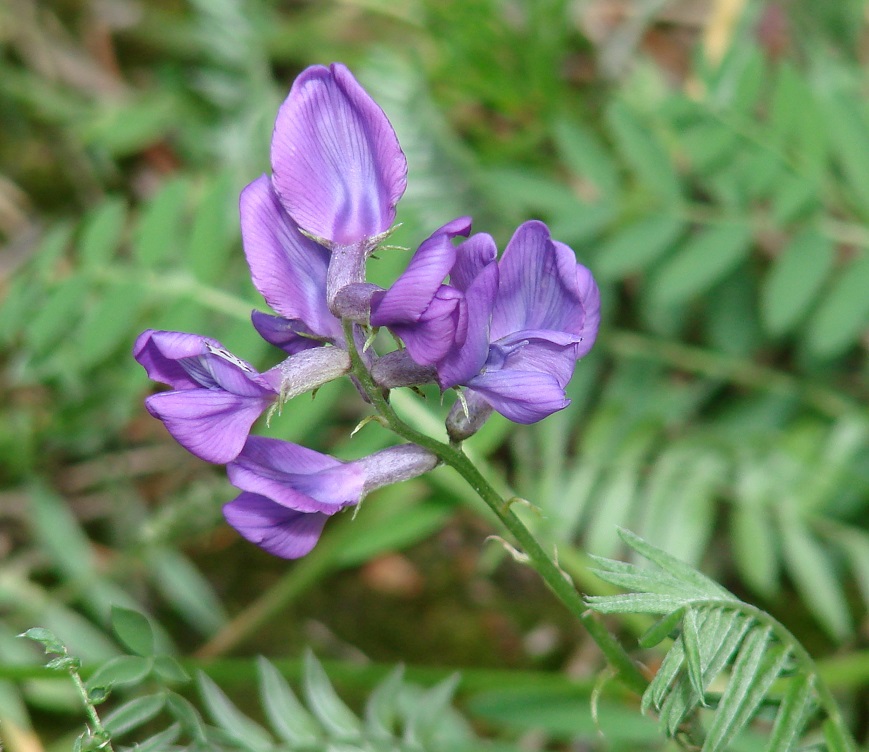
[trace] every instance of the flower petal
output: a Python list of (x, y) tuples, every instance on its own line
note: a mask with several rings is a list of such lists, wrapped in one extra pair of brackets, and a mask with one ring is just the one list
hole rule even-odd
[(286, 508), (263, 496), (250, 493), (243, 493), (223, 507), (223, 513), (228, 523), (246, 539), (272, 554), (283, 558), (292, 559), (300, 558), (310, 552), (318, 541), (328, 516), (321, 513), (306, 513)]
[(575, 373), (577, 336), (559, 332), (523, 331), (502, 339), (492, 345), (487, 363), (487, 370), (534, 371), (551, 375), (563, 389)]
[(254, 436), (249, 438), (242, 452), (227, 468), (230, 481), (240, 489), (265, 496), (282, 505), (299, 511), (332, 514), (346, 506), (358, 503), (363, 492), (364, 471), (355, 463), (344, 463), (331, 457), (289, 442)]
[(309, 233), (341, 245), (352, 245), (386, 231), (394, 221), (395, 205), (405, 190), (407, 165), (394, 131), (385, 114), (358, 83), (346, 67), (336, 63), (328, 67), (310, 66), (295, 80), (289, 95), (278, 112), (272, 141), (271, 156), (275, 186), (285, 207), (296, 222)]
[(265, 341), (279, 348), (292, 355), (305, 350), (322, 346), (322, 342), (312, 338), (312, 334), (306, 325), (298, 319), (292, 320), (279, 316), (274, 316), (254, 310), (251, 315), (252, 323), (255, 329)]
[(434, 365), (456, 346), (455, 338), (457, 330), (463, 330), (467, 327), (463, 320), (466, 318), (463, 297), (459, 291), (444, 285), (430, 301), (428, 307), (418, 321), (408, 324), (392, 324), (390, 328), (404, 343), (412, 359), (420, 365)]
[(456, 262), (450, 274), (450, 283), (465, 293), (473, 281), (482, 271), (485, 267), (496, 261), (497, 255), (497, 247), (493, 238), (485, 233), (476, 233), (457, 247)]
[(179, 361), (196, 358), (206, 352), (205, 343), (220, 347), (220, 343), (213, 339), (193, 334), (148, 329), (140, 334), (136, 341), (133, 351), (134, 357), (145, 369), (149, 378), (155, 381), (166, 384), (177, 390), (200, 388), (201, 384)]
[(451, 241), (455, 236), (465, 236), (470, 232), (471, 222), (470, 217), (461, 217), (440, 228), (421, 244), (405, 270), (388, 290), (372, 299), (371, 324), (375, 326), (390, 326), (394, 324), (410, 324), (420, 319), (456, 261), (456, 248)]
[(206, 461), (221, 464), (229, 462), (237, 456), (243, 447), (253, 424), (266, 408), (271, 400), (264, 398), (238, 396), (222, 390), (196, 389), (164, 392), (149, 396), (145, 401), (148, 411), (164, 423), (170, 434), (188, 451)]
[(492, 339), (496, 340), (511, 333), (524, 329), (548, 329), (580, 334), (587, 314), (582, 299), (575, 256), (568, 246), (553, 242), (546, 224), (538, 221), (524, 222), (516, 231), (499, 262), (500, 272), (499, 294), (492, 319)]
[(326, 279), (330, 255), (326, 249), (301, 234), (281, 204), (268, 178), (262, 175), (243, 190), (240, 200), (240, 213), (244, 250), (255, 286), (272, 308), (284, 318), (303, 322), (310, 332), (325, 338), (335, 338), (341, 335), (341, 324), (328, 309), (326, 298)]
[(486, 362), (489, 351), (489, 330), (491, 316), (498, 284), (499, 271), (496, 264), (490, 263), (481, 270), (470, 284), (464, 296), (467, 324), (461, 338), (457, 335), (457, 344), (437, 365), (439, 385), (444, 389), (464, 383), (480, 372)]
[(538, 372), (522, 372), (511, 370), (503, 371), (490, 371), (475, 377), (467, 382), (467, 386), (485, 399), (497, 411), (512, 421), (523, 424), (534, 423), (571, 404), (557, 380), (551, 375)]

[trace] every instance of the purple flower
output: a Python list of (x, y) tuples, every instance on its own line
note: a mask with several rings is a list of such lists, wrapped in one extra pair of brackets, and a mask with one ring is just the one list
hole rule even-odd
[(287, 558), (298, 558), (308, 553), (317, 542), (327, 518), (345, 508), (359, 503), (366, 494), (382, 486), (415, 477), (434, 468), (438, 461), (432, 454), (414, 445), (391, 447), (357, 461), (345, 462), (295, 444), (274, 439), (250, 437), (240, 455), (227, 467), (230, 481), (244, 492), (224, 506), (225, 519), (245, 538), (275, 555)]
[(138, 337), (134, 347), (134, 357), (144, 368), (151, 379), (169, 385), (173, 390), (150, 395), (145, 402), (148, 411), (162, 422), (173, 437), (193, 454), (209, 462), (224, 463), (234, 459), (242, 449), (254, 422), (278, 397), (282, 376), (276, 369), (260, 375), (252, 366), (227, 352), (217, 340), (187, 333), (147, 330)]
[[(569, 405), (564, 390), (572, 375), (576, 360), (586, 354), (594, 342), (599, 322), (599, 293), (589, 270), (577, 263), (571, 248), (551, 239), (548, 228), (537, 220), (520, 225), (498, 263), (496, 246), (490, 235), (476, 234), (455, 248), (443, 238), (456, 231), (456, 222), (444, 227), (422, 245), (405, 273), (373, 308), (372, 323), (386, 324), (405, 340), (410, 354), (421, 365), (435, 364), (440, 388), (467, 386), (469, 401), (480, 400), (517, 423), (533, 423)], [(445, 269), (450, 274), (450, 284), (442, 284)], [(411, 312), (402, 320), (401, 310)]]
[(538, 221), (528, 221), (517, 229), (498, 263), (497, 289), (489, 282), (477, 285), (486, 268), (470, 285), (477, 286), (480, 299), (471, 307), (466, 344), (460, 351), (452, 351), (437, 366), (440, 385), (445, 388), (462, 384), (510, 420), (521, 423), (533, 423), (569, 405), (564, 390), (573, 373), (576, 361), (590, 350), (598, 331), (600, 302), (598, 289), (589, 270), (576, 262), (575, 254), (568, 246), (552, 239), (546, 225)]
[(323, 247), (301, 234), (279, 200), (268, 177), (264, 175), (247, 186), (240, 196), (240, 211), (243, 245), (254, 285), (272, 309), (281, 315), (275, 316), (253, 311), (252, 323), (263, 338), (291, 354), (329, 342), (338, 343), (343, 341), (340, 321), (330, 312), (326, 302), (326, 280), (330, 253)]
[(271, 149), (275, 188), (289, 214), (304, 231), (325, 241), (331, 246), (352, 246), (364, 244), (390, 229), (395, 217), (395, 206), (405, 190), (407, 165), (394, 131), (386, 116), (343, 64), (334, 63), (329, 67), (311, 66), (298, 76), (277, 115)]

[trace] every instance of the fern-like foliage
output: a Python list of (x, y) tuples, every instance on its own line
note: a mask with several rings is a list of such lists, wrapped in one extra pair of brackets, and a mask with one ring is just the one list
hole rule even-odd
[(201, 697), (213, 727), (200, 726), (196, 731), (197, 749), (260, 752), (279, 750), (363, 752), (414, 752), (481, 749), (485, 743), (475, 738), (469, 727), (449, 704), (459, 679), (456, 675), (425, 691), (404, 681), (401, 667), (395, 668), (369, 695), (361, 717), (352, 711), (338, 695), (320, 663), (310, 652), (305, 655), (301, 701), (273, 664), (263, 658), (258, 659), (259, 694), (270, 731), (241, 712), (206, 674), (200, 672), (197, 681)]
[[(268, 728), (247, 716), (207, 674), (200, 670), (195, 678), (204, 714), (174, 686), (191, 680), (185, 669), (174, 658), (158, 651), (158, 636), (149, 618), (135, 610), (116, 607), (112, 608), (112, 630), (128, 652), (105, 661), (84, 681), (80, 673), (82, 663), (48, 628), (31, 628), (21, 636), (41, 644), (51, 658), (47, 667), (70, 674), (89, 720), (88, 729), (75, 741), (75, 752), (125, 752), (173, 752), (182, 748), (194, 752), (432, 752), (497, 749), (477, 737), (450, 703), (460, 677), (455, 674), (427, 690), (404, 681), (402, 666), (395, 669), (370, 691), (361, 718), (341, 700), (318, 660), (309, 652), (304, 656), (301, 701), (274, 664), (261, 656), (256, 663), (260, 706)], [(124, 698), (108, 713), (97, 709), (116, 692)], [(499, 745), (497, 750), (512, 750), (511, 746)]]
[[(779, 706), (764, 749), (768, 752), (783, 752), (794, 749), (820, 705), (828, 717), (823, 726), (828, 750), (855, 750), (810, 657), (790, 632), (768, 614), (744, 602), (698, 571), (625, 530), (619, 531), (623, 541), (653, 565), (644, 567), (594, 556), (599, 578), (631, 591), (620, 595), (587, 597), (588, 606), (602, 613), (639, 613), (661, 615), (660, 619), (640, 640), (642, 647), (652, 647), (675, 634), (672, 644), (642, 699), (642, 710), (657, 712), (662, 732), (670, 737), (703, 735), (703, 752), (724, 751), (766, 703)], [(707, 707), (711, 715), (707, 722), (698, 711)]]

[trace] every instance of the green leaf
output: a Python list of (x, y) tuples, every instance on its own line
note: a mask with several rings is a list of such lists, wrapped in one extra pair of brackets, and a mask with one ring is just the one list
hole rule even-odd
[(396, 666), (385, 679), (378, 684), (368, 697), (365, 708), (365, 719), (367, 732), (376, 738), (390, 738), (393, 734), (398, 715), (398, 700), (403, 681), (404, 670), (403, 666)]
[(160, 679), (166, 683), (187, 682), (191, 680), (191, 676), (175, 658), (169, 655), (156, 655), (153, 660), (153, 669)]
[(343, 740), (358, 739), (362, 732), (362, 724), (353, 712), (339, 698), (321, 665), (309, 650), (304, 655), (304, 688), (309, 708), (329, 734)]
[(149, 92), (139, 95), (136, 99), (119, 101), (114, 97), (105, 97), (88, 120), (78, 125), (76, 129), (80, 138), (90, 147), (97, 147), (106, 151), (113, 157), (124, 157), (135, 153), (163, 138), (178, 121), (179, 116), (177, 102), (167, 89), (152, 87)]
[(552, 133), (558, 153), (569, 169), (592, 185), (596, 195), (587, 197), (591, 202), (602, 198), (617, 199), (619, 191), (619, 179), (617, 167), (608, 151), (593, 133), (576, 122), (565, 119), (558, 119), (553, 126)]
[(769, 516), (767, 511), (749, 504), (738, 504), (730, 514), (730, 539), (736, 566), (744, 582), (755, 591), (766, 597), (771, 597), (778, 591), (779, 581), (778, 533)]
[(644, 538), (676, 557), (692, 564), (696, 563), (705, 551), (713, 528), (717, 499), (727, 471), (726, 463), (719, 452), (693, 442), (673, 442), (659, 455), (649, 475), (642, 501), (642, 527)]
[[(752, 620), (744, 617), (739, 611), (716, 608), (711, 610), (704, 609), (705, 619), (702, 623), (701, 659), (702, 685), (706, 688), (716, 680), (740, 645), (744, 636), (752, 625)], [(703, 699), (703, 694), (697, 693), (689, 680), (683, 675), (665, 700), (661, 709), (661, 725), (672, 734), (689, 714), (697, 708)]]
[(192, 736), (194, 740), (200, 743), (204, 743), (206, 738), (206, 732), (204, 723), (198, 712), (191, 702), (182, 696), (170, 691), (166, 693), (166, 708), (173, 717), (177, 719), (183, 729)]
[(35, 483), (30, 490), (30, 501), (28, 508), (30, 519), (37, 539), (54, 564), (70, 579), (85, 581), (94, 575), (93, 553), (88, 539), (78, 522), (63, 499), (52, 490), (41, 483)]
[(754, 714), (789, 657), (789, 648), (781, 645), (769, 646), (772, 631), (769, 627), (755, 630), (747, 635), (735, 661), (729, 682), (721, 698), (703, 747), (704, 752), (718, 752), (727, 748), (728, 744), (745, 726)]
[(276, 667), (261, 655), (257, 660), (257, 670), (260, 694), (266, 715), (272, 728), (280, 738), (295, 747), (315, 746), (322, 735), (320, 727), (312, 716), (306, 711)]
[(849, 96), (844, 93), (828, 92), (820, 100), (827, 131), (830, 135), (830, 144), (839, 165), (862, 211), (864, 218), (869, 212), (869, 185), (866, 180), (866, 176), (869, 172), (869, 125), (863, 111), (861, 99), (856, 96)]
[(125, 281), (113, 285), (104, 290), (103, 295), (87, 313), (81, 322), (72, 332), (73, 342), (72, 352), (74, 359), (70, 365), (83, 370), (96, 365), (121, 347), (128, 351), (139, 319), (141, 306), (145, 298), (145, 290), (138, 281)]
[(139, 683), (150, 673), (152, 666), (152, 661), (148, 658), (137, 656), (122, 655), (110, 659), (102, 665), (90, 676), (85, 685), (88, 691), (98, 688), (110, 688), (116, 685)]
[(57, 224), (48, 229), (40, 240), (39, 247), (31, 262), (34, 270), (40, 279), (46, 282), (55, 278), (58, 271), (58, 266), (69, 246), (74, 227), (72, 223), (64, 221)]
[(827, 746), (827, 752), (858, 752), (851, 738), (844, 734), (842, 728), (831, 719), (827, 719), (823, 725), (824, 738)]
[(66, 647), (55, 635), (51, 630), (40, 627), (35, 627), (27, 630), (19, 636), (25, 638), (38, 642), (43, 645), (44, 650), (48, 654), (55, 654), (64, 655), (66, 652)]
[(834, 638), (841, 641), (852, 632), (851, 617), (842, 587), (841, 579), (835, 571), (826, 553), (808, 529), (803, 521), (794, 515), (785, 512), (782, 516), (781, 525), (783, 553), (787, 570), (803, 600), (818, 622)]
[(767, 275), (761, 296), (761, 310), (765, 326), (770, 333), (777, 336), (793, 329), (807, 314), (832, 269), (835, 258), (834, 250), (831, 241), (814, 230), (807, 230), (793, 239), (776, 258)]
[(113, 735), (120, 735), (140, 726), (157, 716), (165, 706), (165, 695), (160, 693), (134, 698), (115, 709), (102, 720), (107, 731)]
[(147, 617), (138, 611), (113, 605), (111, 609), (111, 624), (113, 630), (122, 644), (134, 653), (140, 656), (150, 656), (154, 654), (155, 645), (153, 629)]
[(828, 291), (823, 297), (815, 314), (809, 322), (806, 339), (807, 346), (814, 355), (823, 358), (830, 358), (843, 354), (856, 343), (869, 324), (869, 253), (864, 253), (861, 257), (842, 268)]
[(416, 710), (409, 719), (405, 732), (405, 738), (409, 740), (417, 740), (427, 747), (431, 746), (433, 735), (437, 732), (445, 714), (450, 707), (450, 703), (460, 680), (459, 674), (454, 674), (428, 690), (419, 699), (416, 706)]
[(81, 274), (66, 278), (48, 290), (40, 306), (26, 325), (24, 336), (29, 349), (33, 355), (42, 355), (69, 333), (69, 323), (78, 319), (83, 308), (90, 289), (90, 281)]
[(790, 679), (787, 691), (779, 707), (765, 752), (789, 752), (795, 748), (809, 714), (813, 708), (813, 702), (814, 676), (800, 673)]
[(708, 599), (715, 599), (736, 600), (734, 596), (714, 581), (696, 570), (691, 566), (662, 550), (651, 545), (635, 534), (625, 529), (619, 529), (618, 533), (621, 538), (629, 547), (693, 589), (698, 593), (702, 593)]
[(677, 678), (684, 662), (685, 656), (681, 634), (674, 642), (670, 649), (666, 654), (658, 670), (643, 695), (641, 703), (641, 712), (646, 714), (652, 709), (659, 710)]
[(226, 623), (226, 614), (210, 583), (184, 555), (169, 547), (160, 546), (148, 549), (147, 556), (149, 573), (159, 591), (181, 617), (202, 635), (211, 636)]
[(187, 252), (187, 265), (197, 278), (204, 282), (214, 282), (223, 278), (229, 253), (236, 245), (239, 234), (237, 191), (233, 178), (228, 173), (215, 178), (211, 184), (207, 185), (195, 211)]
[(181, 727), (179, 723), (174, 723), (168, 728), (143, 741), (137, 742), (134, 748), (135, 752), (166, 752), (166, 750), (171, 749), (173, 744), (177, 741), (181, 734)]
[(132, 249), (134, 256), (139, 262), (148, 267), (155, 267), (176, 257), (182, 246), (182, 239), (186, 239), (186, 228), (183, 223), (187, 210), (187, 199), (191, 189), (190, 180), (177, 178), (166, 182), (147, 204), (140, 216), (133, 232)]
[(681, 200), (681, 188), (679, 180), (667, 153), (654, 135), (648, 123), (642, 123), (637, 117), (624, 103), (616, 101), (606, 111), (607, 123), (620, 152), (649, 193), (667, 204), (674, 204)]
[(204, 672), (199, 671), (197, 675), (197, 681), (202, 699), (214, 723), (229, 734), (233, 738), (244, 744), (244, 748), (260, 752), (267, 752), (272, 749), (272, 742), (270, 734), (240, 711), (228, 698), (223, 692)]
[(677, 305), (703, 293), (734, 270), (750, 254), (752, 237), (750, 226), (737, 222), (725, 222), (702, 231), (690, 239), (660, 267), (652, 282), (652, 294), (657, 305), (666, 306)]
[(631, 593), (609, 596), (587, 596), (585, 600), (589, 607), (601, 613), (629, 613), (668, 614), (684, 605), (686, 600), (685, 596), (667, 596), (643, 593)]
[(785, 226), (803, 217), (811, 214), (820, 204), (819, 198), (821, 190), (817, 182), (800, 176), (785, 175), (779, 182), (777, 188), (772, 197), (771, 211), (773, 222), (779, 226)]
[(78, 243), (78, 254), (84, 268), (91, 271), (101, 271), (113, 257), (121, 242), (127, 215), (126, 202), (118, 197), (106, 200), (86, 216), (81, 227)]
[(650, 648), (655, 646), (670, 636), (679, 625), (685, 614), (685, 609), (681, 608), (660, 619), (639, 638), (638, 643), (642, 648)]
[(688, 676), (694, 691), (702, 700), (705, 688), (703, 678), (703, 673), (701, 661), (701, 642), (697, 617), (697, 610), (689, 609), (685, 614), (682, 624), (682, 637)]
[(628, 274), (642, 271), (667, 252), (674, 245), (685, 229), (685, 223), (676, 217), (656, 214), (643, 218), (625, 227), (621, 228), (596, 251), (594, 269), (602, 280), (617, 280)]

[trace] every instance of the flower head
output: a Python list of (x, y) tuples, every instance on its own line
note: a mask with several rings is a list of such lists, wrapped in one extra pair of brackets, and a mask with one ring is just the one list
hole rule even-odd
[[(411, 357), (421, 364), (435, 364), (441, 389), (463, 385), (469, 390), (471, 399), (480, 399), (516, 423), (533, 423), (570, 404), (563, 392), (572, 375), (576, 360), (586, 354), (594, 342), (599, 322), (599, 293), (589, 270), (577, 263), (572, 249), (552, 239), (544, 223), (533, 221), (520, 225), (498, 262), (494, 241), (486, 234), (474, 235), (454, 249), (451, 244), (429, 240), (421, 246), (408, 269), (373, 310), (372, 323), (383, 322), (404, 339)], [(402, 321), (396, 306), (385, 305), (394, 289), (411, 298), (416, 295), (417, 309), (406, 303), (403, 310), (422, 313)], [(450, 284), (442, 284), (445, 269), (449, 271)], [(431, 271), (423, 276), (417, 269)]]
[(411, 445), (391, 447), (357, 461), (345, 462), (289, 442), (259, 437), (251, 437), (240, 454), (227, 468), (230, 481), (244, 492), (223, 508), (227, 520), (243, 537), (276, 555), (286, 558), (297, 558), (308, 553), (316, 543), (327, 518), (347, 507), (358, 504), (366, 494), (382, 486), (415, 477), (436, 467), (437, 459), (424, 449)]
[[(538, 221), (529, 221), (518, 227), (499, 261), (497, 290), (489, 300), (492, 304), (491, 320), (487, 323), (484, 304), (469, 325), (469, 329), (483, 330), (489, 325), (488, 345), (480, 345), (482, 337), (475, 337), (476, 359), (471, 352), (459, 363), (446, 363), (438, 371), (442, 388), (462, 384), (480, 396), (496, 410), (515, 422), (533, 423), (569, 405), (564, 390), (573, 373), (576, 361), (589, 351), (595, 340), (599, 323), (600, 302), (598, 289), (589, 270), (577, 262), (573, 250), (552, 238), (546, 225)], [(471, 366), (485, 355), (484, 364), (476, 373)]]
[(281, 380), (281, 374), (275, 370), (261, 375), (249, 364), (231, 354), (217, 341), (206, 337), (178, 332), (147, 330), (138, 337), (134, 347), (134, 356), (152, 379), (170, 386), (172, 390), (148, 396), (145, 403), (150, 413), (162, 421), (172, 436), (191, 453), (209, 462), (224, 463), (233, 459), (241, 450), (255, 421), (278, 397)]

